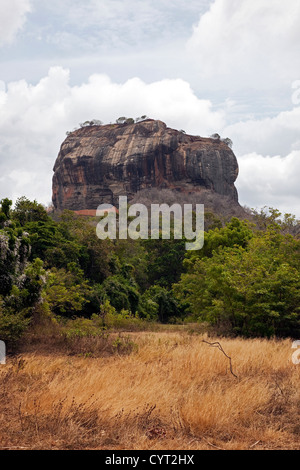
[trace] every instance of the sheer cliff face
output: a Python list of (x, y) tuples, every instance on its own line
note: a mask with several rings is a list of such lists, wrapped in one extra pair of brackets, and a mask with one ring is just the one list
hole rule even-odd
[(180, 202), (184, 202), (184, 195), (197, 195), (197, 201), (202, 204), (201, 195), (207, 192), (223, 196), (234, 204), (238, 204), (237, 192), (234, 183), (238, 174), (238, 165), (235, 155), (227, 145), (220, 141), (188, 135), (169, 128), (161, 121), (148, 120), (136, 124), (95, 126), (82, 128), (69, 135), (62, 145), (54, 167), (53, 186), (53, 203), (56, 210), (68, 209), (72, 210), (95, 209), (102, 203), (117, 205), (119, 196), (127, 196), (129, 201), (138, 197), (137, 193), (154, 188), (161, 190), (171, 190), (177, 192)]

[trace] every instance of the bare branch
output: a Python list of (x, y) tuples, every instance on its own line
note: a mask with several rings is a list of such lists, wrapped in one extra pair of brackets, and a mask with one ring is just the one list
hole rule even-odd
[(211, 347), (215, 347), (219, 349), (228, 359), (229, 361), (230, 371), (232, 375), (236, 378), (238, 378), (238, 376), (233, 372), (232, 363), (231, 357), (228, 356), (223, 349), (220, 343), (218, 342), (214, 342), (212, 343), (205, 340), (202, 340), (202, 342), (207, 344), (211, 346)]

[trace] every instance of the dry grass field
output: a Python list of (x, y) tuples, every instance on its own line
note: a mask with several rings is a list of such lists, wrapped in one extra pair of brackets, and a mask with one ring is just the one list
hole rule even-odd
[(300, 398), (299, 394), (300, 378), (300, 367), (292, 363), (291, 341), (227, 339), (218, 339), (227, 355), (232, 358), (232, 370), (236, 377), (231, 373), (229, 360), (220, 350), (205, 343), (206, 337), (185, 332), (131, 332), (130, 339), (136, 346), (122, 352), (119, 348), (101, 355), (73, 354), (58, 351), (25, 351), (16, 357), (9, 357), (5, 366), (0, 366), (0, 449), (82, 449), (137, 450), (179, 450), (216, 449), (235, 450), (300, 449)]

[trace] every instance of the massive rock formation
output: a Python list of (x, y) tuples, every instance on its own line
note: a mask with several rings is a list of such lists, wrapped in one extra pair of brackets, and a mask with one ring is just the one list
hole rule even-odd
[(137, 200), (145, 194), (151, 198), (151, 191), (156, 195), (171, 194), (181, 203), (187, 203), (191, 198), (198, 203), (205, 203), (210, 200), (225, 201), (233, 207), (239, 207), (237, 191), (234, 184), (238, 174), (238, 164), (234, 154), (227, 144), (219, 140), (188, 135), (183, 132), (168, 128), (163, 122), (149, 119), (135, 124), (115, 124), (100, 126), (88, 126), (75, 131), (68, 136), (62, 145), (54, 167), (53, 186), (53, 205), (56, 210), (70, 209), (75, 211), (86, 210), (95, 210), (101, 203), (118, 204), (118, 197), (127, 195), (129, 201)]

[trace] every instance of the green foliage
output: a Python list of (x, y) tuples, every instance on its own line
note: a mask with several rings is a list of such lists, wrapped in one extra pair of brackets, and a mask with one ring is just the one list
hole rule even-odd
[(12, 213), (12, 219), (15, 220), (22, 226), (29, 222), (41, 221), (45, 221), (49, 218), (46, 210), (43, 205), (39, 204), (36, 200), (32, 202), (25, 197), (22, 197), (17, 200), (14, 209)]
[(39, 257), (44, 259), (46, 266), (54, 266), (58, 268), (66, 267), (71, 262), (78, 262), (83, 255), (84, 248), (82, 246), (77, 240), (70, 236), (66, 237), (62, 232), (59, 225), (50, 220), (46, 222), (31, 222), (25, 225), (24, 229), (28, 232), (31, 246), (31, 258)]
[(53, 268), (48, 273), (46, 286), (44, 292), (44, 298), (53, 313), (64, 316), (72, 316), (81, 313), (88, 300), (87, 300), (90, 289), (88, 282), (83, 277), (83, 272), (77, 269), (73, 266), (69, 265), (69, 270)]
[(298, 230), (299, 226), (299, 222), (294, 215), (287, 213), (283, 214), (278, 210), (271, 207), (267, 208), (266, 206), (259, 210), (251, 209), (250, 213), (258, 230), (265, 231), (271, 226), (279, 230), (283, 233), (296, 234)]
[(215, 133), (211, 135), (210, 138), (214, 140), (218, 140), (218, 142), (221, 138), (219, 134), (217, 133)]
[(208, 232), (209, 230), (213, 230), (217, 228), (220, 229), (222, 228), (222, 222), (214, 213), (206, 211), (204, 215), (204, 228), (205, 232)]
[(210, 138), (217, 141), (221, 141), (220, 140), (226, 144), (231, 150), (233, 146), (233, 143), (231, 139), (227, 137), (228, 138), (222, 138), (221, 140), (221, 136), (217, 133), (215, 133), (211, 135)]
[(183, 271), (183, 262), (186, 253), (185, 248), (185, 240), (150, 240), (150, 239), (144, 242), (147, 252), (146, 260), (147, 262), (147, 267), (148, 281), (150, 285), (155, 284), (168, 288), (171, 288), (172, 284), (178, 281)]
[(223, 141), (231, 150), (233, 147), (233, 143), (231, 139), (227, 137), (227, 138), (222, 139), (222, 143)]
[(139, 240), (133, 240), (130, 239), (126, 240), (119, 240), (114, 247), (114, 254), (110, 260), (110, 267), (112, 274), (120, 273), (126, 276), (126, 271), (130, 270), (129, 275), (134, 278), (141, 291), (143, 291), (149, 287), (148, 258), (148, 252), (143, 241)]
[(120, 117), (116, 120), (116, 124), (134, 124), (135, 122), (136, 121), (132, 118), (128, 118), (124, 116), (121, 117)]
[(300, 247), (299, 242), (295, 244), (291, 238), (281, 235), (275, 229), (271, 229), (260, 236), (254, 237), (248, 241), (245, 247), (236, 245), (232, 247), (223, 246), (206, 258), (198, 259), (193, 263), (189, 263), (189, 271), (182, 276), (181, 281), (173, 287), (178, 299), (187, 301), (190, 307), (190, 311), (202, 321), (206, 321), (215, 326), (224, 333), (239, 334), (246, 336), (283, 336), (300, 334), (300, 277), (299, 268), (294, 266), (294, 259), (295, 253), (299, 253)]
[(112, 306), (118, 311), (127, 310), (133, 313), (137, 311), (139, 303), (140, 297), (138, 287), (133, 279), (129, 277), (127, 279), (121, 275), (115, 275), (107, 278), (103, 283), (103, 288), (104, 294), (109, 300)]
[(0, 306), (0, 339), (9, 345), (14, 345), (21, 337), (28, 327), (30, 323), (30, 318), (26, 316), (25, 311), (19, 312), (14, 312), (8, 309), (6, 309)]
[[(225, 224), (211, 212), (205, 213), (205, 242), (202, 250), (191, 252), (185, 251), (185, 240), (122, 240), (98, 240), (96, 233), (96, 219), (76, 216), (72, 211), (64, 211), (59, 220), (53, 220), (42, 205), (20, 197), (13, 210), (10, 199), (2, 199), (0, 213), (0, 338), (12, 343), (16, 342), (40, 312), (48, 311), (48, 315), (72, 323), (68, 339), (74, 346), (79, 338), (95, 337), (107, 329), (137, 329), (150, 322), (170, 323), (185, 321), (189, 318), (214, 327), (221, 334), (252, 336), (300, 336), (300, 259), (299, 222), (290, 214), (282, 214), (275, 209), (252, 210), (250, 215), (251, 223), (234, 218)], [(115, 349), (121, 350), (121, 342), (116, 342)], [(126, 124), (129, 119), (123, 118), (119, 121)]]
[(142, 117), (137, 117), (135, 120), (136, 123), (142, 122), (143, 121), (149, 119), (148, 116), (144, 115), (140, 116)]
[(12, 287), (10, 294), (6, 297), (5, 304), (16, 311), (35, 306), (40, 299), (42, 289), (45, 282), (45, 271), (43, 268), (43, 262), (38, 258), (31, 263), (27, 264), (22, 274), (15, 279), (15, 283)]
[(67, 247), (71, 249), (67, 251), (68, 257), (70, 250), (70, 255), (76, 253), (76, 257), (78, 264), (84, 272), (85, 277), (97, 283), (101, 282), (109, 276), (111, 272), (110, 266), (110, 262), (112, 254), (112, 242), (109, 240), (102, 241), (97, 237), (96, 232), (95, 225), (88, 219), (83, 218), (76, 215), (70, 211), (64, 211), (58, 224), (58, 228), (62, 238), (60, 244), (56, 245), (65, 253)]
[(173, 321), (177, 318), (182, 317), (184, 310), (182, 306), (174, 296), (172, 291), (170, 291), (165, 288), (158, 285), (153, 286), (143, 294), (143, 296), (140, 308), (140, 314), (146, 318), (151, 320), (156, 319), (163, 323), (168, 323), (169, 321)]
[(64, 322), (65, 327), (63, 330), (63, 334), (66, 339), (82, 338), (92, 336), (94, 337), (99, 336), (103, 337), (104, 335), (107, 336), (107, 333), (105, 333), (105, 330), (101, 325), (97, 316), (96, 316), (89, 319), (81, 317), (74, 318), (68, 322)]
[(0, 230), (0, 295), (8, 295), (11, 290), (13, 285), (22, 275), (26, 265), (30, 251), (27, 235), (26, 234), (10, 228), (4, 230)]
[(85, 127), (94, 126), (99, 126), (103, 125), (103, 122), (102, 121), (97, 119), (94, 119), (90, 121), (88, 120), (84, 122), (79, 124), (81, 128)]
[(225, 227), (219, 228), (219, 227), (204, 233), (204, 245), (203, 249), (197, 252), (192, 252), (187, 255), (187, 258), (190, 259), (212, 257), (215, 252), (225, 247), (230, 247), (239, 246), (245, 248), (253, 236), (253, 231), (248, 222), (239, 220), (238, 218), (232, 218), (230, 222), (227, 223)]
[(20, 254), (21, 243), (17, 243), (12, 256), (11, 252), (9, 257), (12, 262), (9, 270), (5, 273), (2, 265), (1, 279), (0, 314), (0, 338), (10, 344), (15, 343), (22, 335), (30, 323), (33, 314), (36, 306), (40, 300), (45, 278), (45, 273), (42, 261), (37, 259), (32, 263), (28, 263), (24, 257), (24, 253)]
[(5, 221), (9, 220), (11, 207), (12, 205), (12, 201), (7, 198), (0, 200), (1, 209), (0, 210), (0, 227), (4, 225), (1, 224), (4, 224)]
[(47, 219), (35, 217), (36, 220), (25, 221), (22, 228), (28, 235), (31, 248), (31, 259), (38, 257), (44, 261), (46, 267), (55, 267), (59, 269), (66, 268), (70, 262), (75, 263), (84, 271), (85, 276), (95, 282), (102, 282), (110, 272), (110, 249), (109, 242), (103, 242), (97, 238), (94, 226), (89, 221), (79, 217), (70, 211), (64, 211), (59, 222), (55, 222), (47, 215)]

